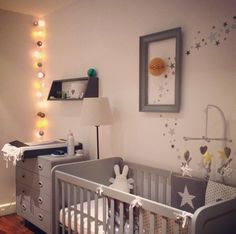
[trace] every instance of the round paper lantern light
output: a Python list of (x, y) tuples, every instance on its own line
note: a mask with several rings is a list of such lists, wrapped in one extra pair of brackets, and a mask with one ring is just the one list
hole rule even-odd
[(149, 71), (151, 75), (156, 76), (160, 76), (165, 70), (166, 65), (165, 64), (164, 60), (160, 58), (156, 57), (157, 58), (153, 58), (149, 63)]

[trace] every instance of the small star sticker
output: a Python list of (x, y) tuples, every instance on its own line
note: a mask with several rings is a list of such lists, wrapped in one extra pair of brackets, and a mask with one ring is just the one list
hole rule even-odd
[(204, 40), (206, 39), (202, 38), (202, 42), (206, 41)]
[(216, 39), (216, 33), (211, 32), (208, 38), (210, 41), (211, 42), (215, 41)]
[(228, 25), (227, 22), (224, 22), (223, 25), (225, 27)]
[(200, 34), (200, 31), (198, 31), (198, 34)]
[(219, 46), (220, 43), (218, 39), (215, 43), (216, 46)]
[(169, 77), (167, 76), (169, 75), (165, 74), (165, 78)]
[(226, 33), (228, 34), (230, 31), (229, 29), (226, 29), (225, 32)]
[(159, 85), (158, 89), (161, 93), (164, 89), (165, 88), (161, 85)]
[(172, 137), (175, 133), (175, 129), (174, 128), (170, 128), (169, 133)]
[(171, 63), (170, 68), (173, 69), (175, 68), (175, 64), (173, 63)]
[(193, 203), (192, 201), (196, 196), (190, 194), (186, 185), (185, 184), (184, 191), (185, 192), (178, 192), (178, 193), (181, 197), (182, 199), (180, 207), (185, 206), (183, 205), (187, 204), (192, 208), (194, 209)]
[(190, 51), (188, 51), (190, 50), (186, 51), (186, 55), (190, 55)]
[(199, 49), (201, 46), (201, 44), (200, 43), (196, 43), (195, 48), (199, 50)]
[(185, 175), (192, 177), (191, 173), (192, 169), (190, 168), (188, 164), (184, 163), (183, 162), (180, 168), (182, 172), (182, 176), (186, 176)]

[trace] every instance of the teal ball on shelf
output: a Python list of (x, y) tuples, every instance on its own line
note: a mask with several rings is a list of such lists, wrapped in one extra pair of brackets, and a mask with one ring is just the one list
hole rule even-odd
[(89, 68), (87, 72), (88, 77), (95, 77), (96, 75), (96, 70), (93, 68)]

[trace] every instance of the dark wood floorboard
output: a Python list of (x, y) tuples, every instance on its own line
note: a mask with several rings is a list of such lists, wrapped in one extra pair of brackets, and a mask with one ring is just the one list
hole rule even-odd
[(15, 214), (11, 214), (13, 215), (1, 216), (0, 219), (0, 234), (32, 234), (37, 232), (33, 232), (24, 225), (24, 219), (19, 216)]

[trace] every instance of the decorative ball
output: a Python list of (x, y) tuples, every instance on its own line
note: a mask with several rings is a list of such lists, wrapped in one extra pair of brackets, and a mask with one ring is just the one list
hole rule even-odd
[(88, 77), (92, 77), (96, 76), (96, 70), (93, 68), (89, 68), (87, 72)]
[(37, 46), (41, 47), (43, 43), (41, 42), (43, 41), (37, 41)]
[(157, 76), (161, 75), (165, 70), (166, 65), (165, 64), (164, 60), (160, 58), (156, 57), (157, 58), (153, 58), (149, 63), (149, 71), (152, 75)]

